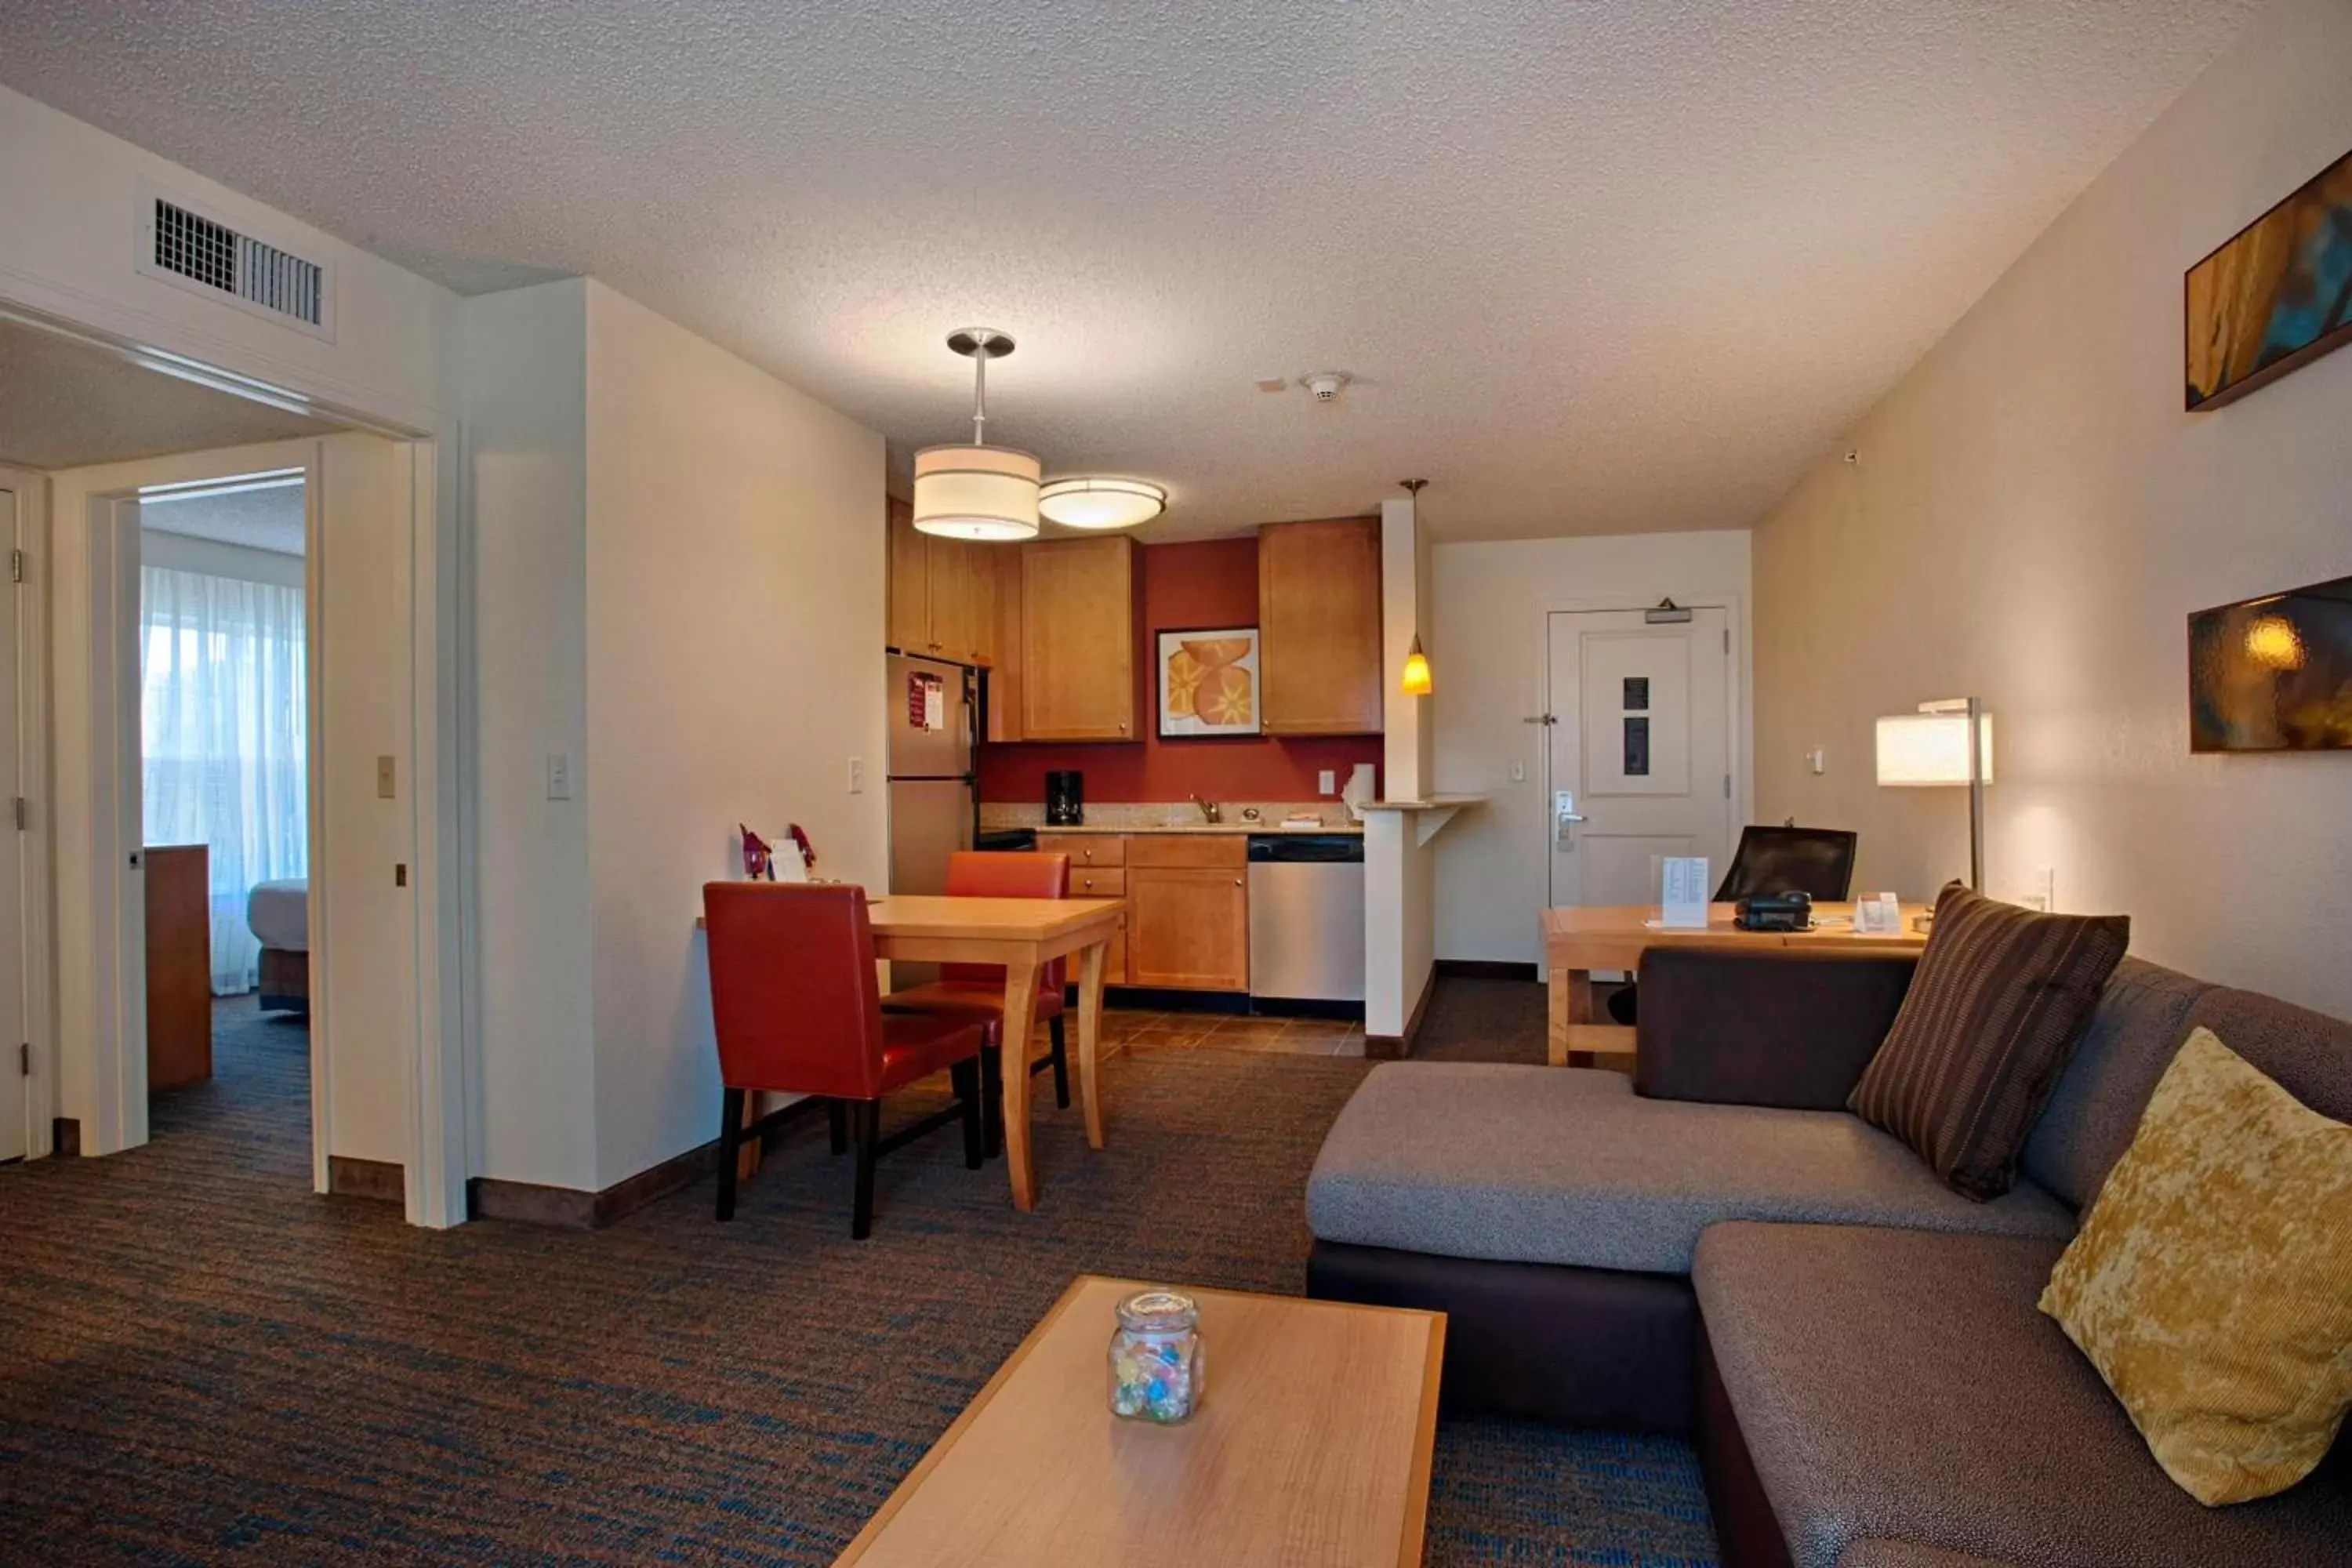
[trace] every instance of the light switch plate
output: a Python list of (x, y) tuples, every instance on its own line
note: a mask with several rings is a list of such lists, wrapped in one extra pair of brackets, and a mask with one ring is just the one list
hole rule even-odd
[(1806, 758), (1810, 773), (1818, 776), (1826, 773), (1826, 756), (1824, 748), (1817, 746), (1808, 752)]
[(862, 793), (865, 782), (863, 757), (852, 756), (847, 759), (847, 792), (854, 795)]
[(383, 753), (376, 758), (376, 789), (380, 798), (389, 800), (396, 797), (395, 757)]
[(1509, 776), (1512, 783), (1523, 783), (1526, 777), (1526, 767), (1523, 759), (1513, 758), (1509, 767)]
[(567, 752), (555, 751), (546, 754), (546, 795), (550, 801), (567, 801), (573, 798), (573, 789), (572, 760)]
[(1335, 770), (1318, 770), (1318, 792), (1322, 795), (1328, 796), (1336, 793), (1337, 785)]

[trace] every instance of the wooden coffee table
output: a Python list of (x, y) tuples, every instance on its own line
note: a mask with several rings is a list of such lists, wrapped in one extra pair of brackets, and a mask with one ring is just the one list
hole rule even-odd
[(1216, 1568), (1391, 1568), (1421, 1563), (1444, 1330), (1444, 1314), (1186, 1288), (1201, 1305), (1205, 1395), (1189, 1423), (1165, 1427), (1117, 1419), (1108, 1413), (1106, 1357), (1117, 1302), (1144, 1284), (1080, 1275), (836, 1561), (866, 1568), (1113, 1568), (1119, 1564), (1213, 1564)]

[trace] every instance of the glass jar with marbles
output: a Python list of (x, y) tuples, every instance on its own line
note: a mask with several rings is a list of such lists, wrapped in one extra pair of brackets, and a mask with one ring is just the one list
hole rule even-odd
[(1110, 1405), (1115, 1416), (1162, 1424), (1181, 1423), (1192, 1415), (1201, 1397), (1204, 1366), (1197, 1303), (1191, 1297), (1168, 1289), (1152, 1289), (1127, 1298), (1117, 1308), (1118, 1323), (1108, 1348)]

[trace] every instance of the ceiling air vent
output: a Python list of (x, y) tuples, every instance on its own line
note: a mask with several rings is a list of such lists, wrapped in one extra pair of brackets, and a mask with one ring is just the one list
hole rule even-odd
[(331, 268), (236, 229), (177, 201), (148, 193), (139, 270), (258, 315), (331, 338)]

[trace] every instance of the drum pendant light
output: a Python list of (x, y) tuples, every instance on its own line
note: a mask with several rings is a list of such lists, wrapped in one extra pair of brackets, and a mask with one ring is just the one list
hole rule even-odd
[(944, 537), (987, 542), (1019, 542), (1035, 537), (1039, 531), (1038, 495), (1043, 468), (1038, 458), (1026, 452), (985, 443), (985, 367), (990, 359), (1008, 356), (1016, 347), (1013, 339), (992, 329), (972, 327), (950, 334), (947, 346), (976, 363), (972, 443), (920, 448), (915, 455), (913, 526), (919, 531)]

